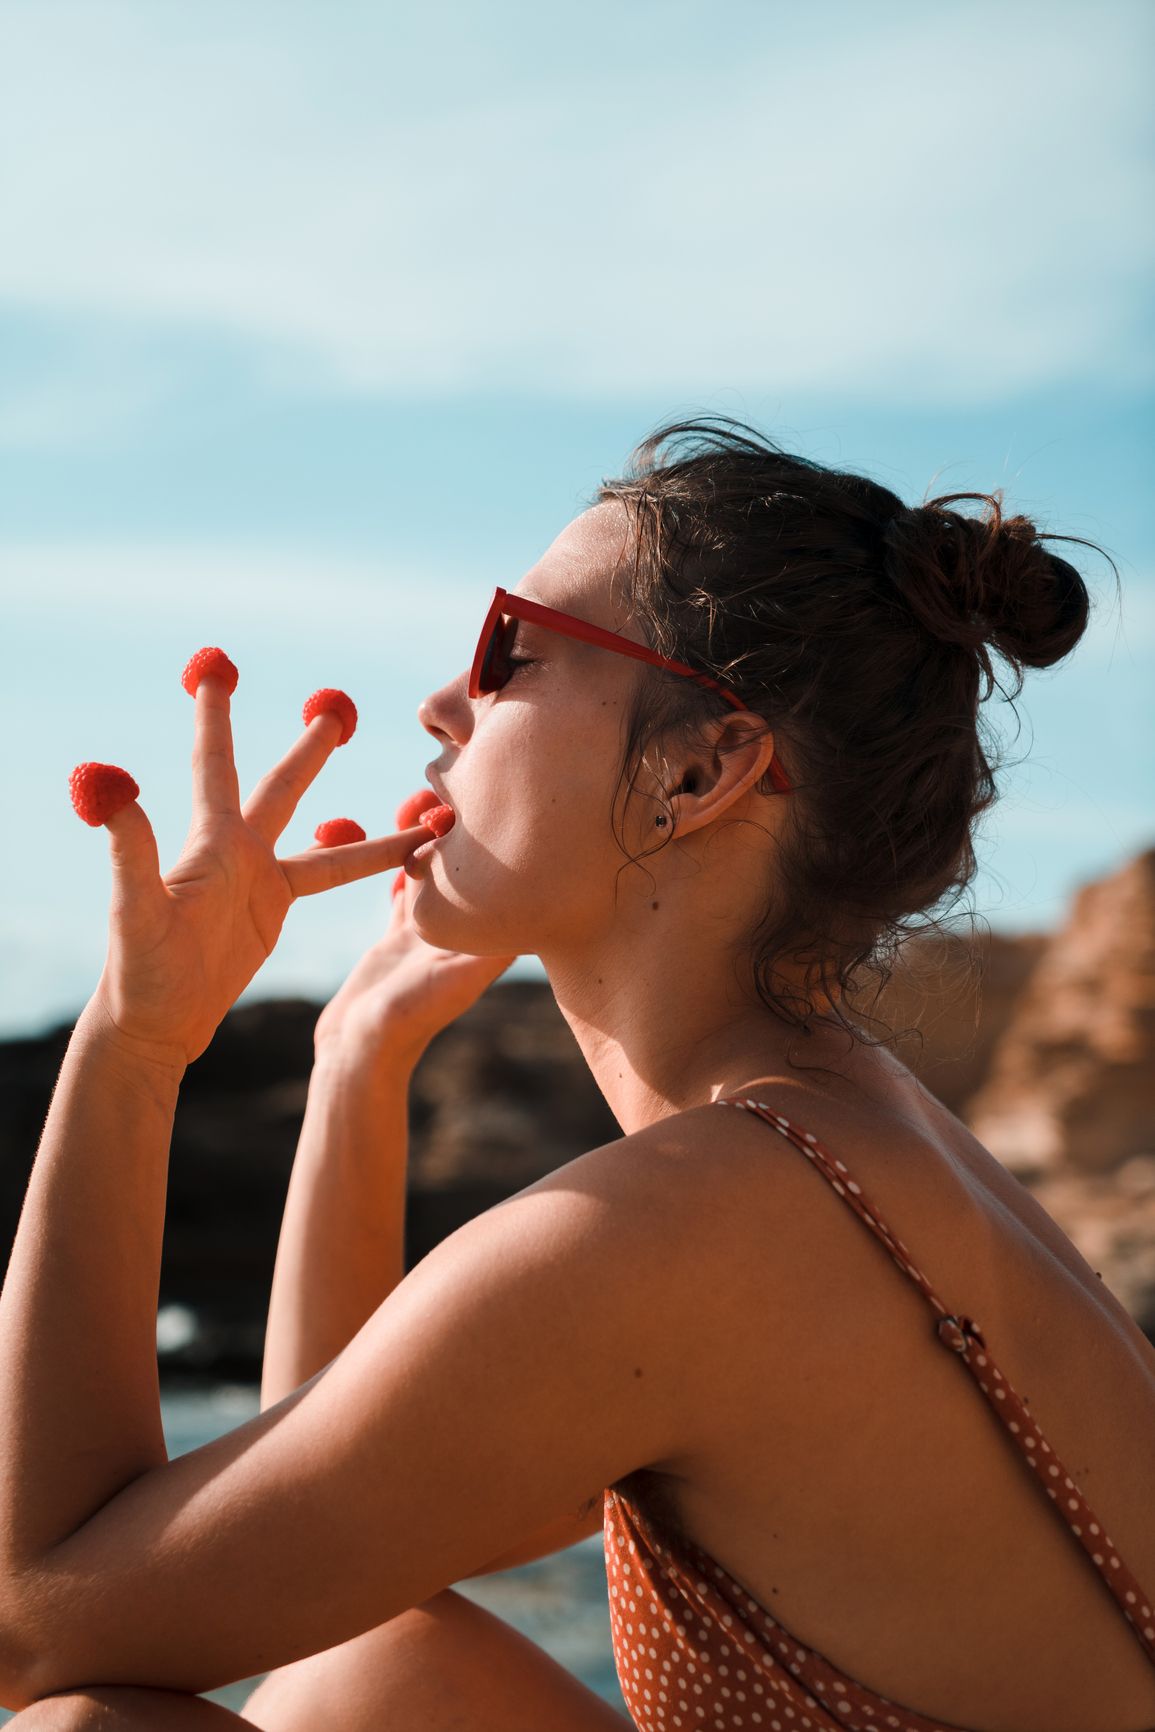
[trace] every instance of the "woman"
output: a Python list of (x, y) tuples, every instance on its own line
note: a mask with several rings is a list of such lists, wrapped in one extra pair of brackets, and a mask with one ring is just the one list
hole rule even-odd
[[(1154, 1350), (1060, 1231), (873, 1033), (863, 984), (919, 911), (940, 908), (972, 875), (971, 828), (994, 794), (977, 708), (997, 667), (1049, 666), (1073, 649), (1088, 619), (1085, 585), (1022, 518), (957, 513), (958, 494), (910, 509), (883, 486), (787, 455), (739, 423), (667, 426), (490, 611), (474, 661), (418, 712), (440, 747), (428, 777), (457, 822), (432, 844), (408, 801), (395, 836), (282, 861), (272, 849), (338, 733), (322, 715), (240, 809), (224, 683), (207, 677), (197, 691), (193, 827), (183, 860), (162, 886), (149, 822), (134, 802), (109, 821), (115, 882), (108, 965), (74, 1035), (48, 1119), (3, 1296), (3, 1695), (23, 1727), (223, 1728), (239, 1719), (191, 1694), (266, 1671), (240, 1722), (268, 1729), (596, 1729), (625, 1723), (532, 1645), (453, 1592), (451, 1584), (605, 1531), (616, 1664), (633, 1721), (648, 1728), (966, 1727), (975, 1732), (1128, 1732), (1155, 1726)], [(180, 1078), (273, 945), (292, 897), (405, 862), (391, 928), (320, 1018), (316, 1072), (278, 1255), (260, 1417), (176, 1462), (164, 1458), (152, 1338), (163, 1214), (165, 1151)], [(535, 952), (622, 1133), (469, 1224), (400, 1279), (406, 1080), (425, 1045), (519, 954)]]

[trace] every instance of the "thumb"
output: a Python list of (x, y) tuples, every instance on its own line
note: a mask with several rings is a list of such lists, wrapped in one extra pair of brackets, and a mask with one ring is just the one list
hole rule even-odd
[(150, 822), (140, 805), (134, 799), (105, 820), (105, 827), (108, 832), (113, 879), (113, 904), (144, 904), (154, 899), (160, 884), (160, 872), (158, 848)]

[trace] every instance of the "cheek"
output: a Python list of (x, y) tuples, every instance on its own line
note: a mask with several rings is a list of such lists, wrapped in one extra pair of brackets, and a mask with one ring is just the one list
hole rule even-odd
[(591, 789), (578, 774), (567, 775), (565, 763), (551, 761), (548, 778), (511, 778), (497, 799), (488, 799), (475, 829), (476, 838), (493, 861), (519, 876), (556, 878), (574, 871), (586, 871), (604, 843), (603, 832), (608, 833), (608, 799), (603, 799), (601, 788)]
[(539, 953), (551, 946), (603, 931), (614, 915), (615, 871), (623, 863), (611, 828), (611, 807), (620, 754), (616, 717), (612, 725), (577, 711), (562, 737), (552, 725), (545, 731), (529, 705), (515, 715), (511, 704), (499, 727), (496, 713), (471, 738), (453, 785), (460, 795), (460, 817), (431, 873), (441, 892), (418, 901), (417, 930), (434, 947), (476, 954)]
[(586, 869), (613, 845), (609, 816), (617, 770), (617, 739), (576, 717), (561, 734), (553, 727), (543, 732), (539, 716), (530, 712), (522, 721), (486, 738), (484, 755), (474, 757), (468, 784), (467, 828), (487, 854), (508, 871), (534, 873), (545, 870), (563, 877)]

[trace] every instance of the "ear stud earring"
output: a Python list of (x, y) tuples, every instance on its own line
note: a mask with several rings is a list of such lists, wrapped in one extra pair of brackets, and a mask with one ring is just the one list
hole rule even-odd
[(658, 827), (665, 827), (668, 821), (666, 815), (658, 815), (655, 820), (655, 825)]

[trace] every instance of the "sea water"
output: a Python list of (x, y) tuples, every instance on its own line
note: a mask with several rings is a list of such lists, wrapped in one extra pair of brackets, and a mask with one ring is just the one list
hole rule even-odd
[[(520, 1630), (600, 1696), (625, 1713), (613, 1665), (602, 1540), (599, 1534), (557, 1554), (508, 1571), (458, 1584), (458, 1591)], [(200, 1391), (172, 1391), (161, 1397), (167, 1447), (171, 1458), (204, 1444), (245, 1422), (259, 1411), (259, 1392), (251, 1386), (226, 1385)], [(263, 1674), (207, 1693), (210, 1699), (239, 1711)], [(0, 1725), (12, 1717), (0, 1708)]]

